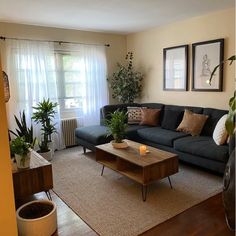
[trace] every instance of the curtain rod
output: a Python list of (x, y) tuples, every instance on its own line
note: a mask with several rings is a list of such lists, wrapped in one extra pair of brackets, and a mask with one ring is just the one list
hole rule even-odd
[(101, 46), (110, 47), (110, 44), (93, 44), (85, 43), (73, 42), (65, 41), (49, 40), (45, 40), (35, 39), (37, 40), (31, 39), (20, 38), (16, 38), (8, 37), (0, 36), (0, 40), (4, 40), (5, 41), (6, 39), (17, 40), (35, 41), (43, 42), (47, 42), (58, 43), (59, 45), (64, 44), (75, 44), (88, 45), (92, 45)]

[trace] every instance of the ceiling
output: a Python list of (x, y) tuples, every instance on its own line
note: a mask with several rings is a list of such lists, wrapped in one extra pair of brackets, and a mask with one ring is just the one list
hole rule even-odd
[(174, 21), (180, 20), (227, 8), (234, 7), (234, 0), (1, 0), (0, 15), (0, 21), (5, 22), (20, 23), (24, 24), (45, 26), (72, 29), (126, 34), (146, 30), (158, 26), (170, 23)]

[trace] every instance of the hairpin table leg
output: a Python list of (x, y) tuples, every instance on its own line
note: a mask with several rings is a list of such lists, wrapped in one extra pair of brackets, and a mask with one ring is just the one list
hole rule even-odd
[(147, 191), (147, 185), (142, 185), (142, 197), (143, 201), (146, 201)]
[(101, 177), (103, 174), (105, 165), (104, 167), (104, 164), (102, 168)]
[(46, 194), (48, 199), (51, 201), (52, 201), (52, 196), (51, 198), (50, 190), (46, 191), (45, 190), (45, 194)]
[(169, 175), (168, 178), (171, 189), (173, 188), (172, 185)]

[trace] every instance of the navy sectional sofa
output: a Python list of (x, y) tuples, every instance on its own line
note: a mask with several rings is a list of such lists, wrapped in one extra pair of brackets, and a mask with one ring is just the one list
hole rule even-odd
[[(127, 106), (133, 106), (161, 109), (160, 122), (160, 126), (153, 127), (137, 125), (129, 125), (127, 131), (127, 138), (148, 145), (178, 154), (180, 160), (187, 162), (221, 174), (224, 173), (224, 170), (229, 157), (229, 149), (228, 145), (217, 146), (212, 138), (212, 136), (214, 129), (219, 119), (229, 111), (210, 108), (195, 107), (168, 105), (157, 103), (144, 103), (140, 104), (136, 103), (131, 104), (127, 104), (109, 105), (102, 107), (100, 111), (101, 123), (100, 125), (77, 128), (75, 132), (77, 143), (83, 146), (84, 150), (88, 149), (95, 151), (95, 146), (109, 142), (112, 140), (112, 136), (107, 136), (107, 128), (104, 124), (104, 119), (109, 119), (110, 113), (111, 113), (118, 109), (127, 111)], [(185, 109), (188, 109), (196, 113), (208, 115), (209, 117), (202, 131), (200, 136), (194, 136), (184, 133), (175, 131), (182, 119)]]

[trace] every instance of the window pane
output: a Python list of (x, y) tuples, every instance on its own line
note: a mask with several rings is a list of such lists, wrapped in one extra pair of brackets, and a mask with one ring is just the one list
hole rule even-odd
[(83, 99), (81, 98), (72, 98), (68, 99), (65, 99), (65, 108), (67, 109), (76, 108), (80, 108), (82, 107), (82, 103)]
[(79, 62), (79, 58), (78, 56), (64, 55), (63, 56), (63, 64), (64, 70), (73, 70), (78, 71), (80, 67), (79, 64), (80, 64)]
[(71, 82), (78, 82), (80, 79), (80, 73), (78, 72), (66, 72), (64, 73), (65, 79), (65, 81), (66, 83)]
[(66, 84), (65, 87), (65, 96), (68, 97), (77, 97), (81, 94), (79, 94), (80, 88), (79, 84), (76, 84), (72, 83), (70, 84)]

